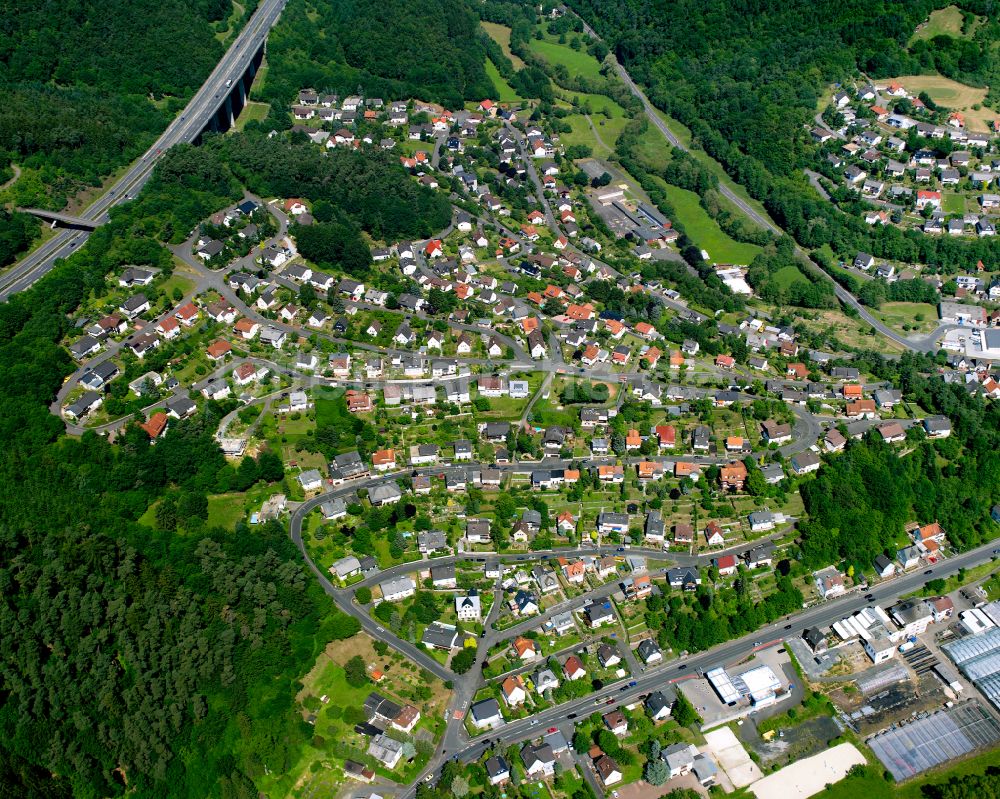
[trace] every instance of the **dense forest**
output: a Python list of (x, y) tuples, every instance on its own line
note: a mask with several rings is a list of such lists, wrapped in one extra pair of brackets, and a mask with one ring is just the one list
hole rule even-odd
[[(89, 238), (86, 246), (32, 287), (0, 307), (0, 468), (5, 488), (0, 497), (0, 646), (3, 652), (0, 703), (0, 779), (7, 795), (26, 797), (136, 795), (172, 797), (255, 797), (255, 777), (286, 768), (311, 731), (294, 707), (295, 680), (329, 641), (356, 633), (356, 621), (334, 610), (303, 567), (281, 524), (223, 530), (209, 525), (207, 494), (219, 485), (281, 479), (281, 462), (268, 453), (235, 468), (224, 461), (212, 434), (227, 406), (211, 405), (190, 421), (176, 422), (154, 448), (139, 429), (130, 427), (114, 445), (91, 433), (71, 440), (47, 407), (73, 365), (59, 341), (72, 323), (67, 313), (123, 263), (169, 264), (169, 256), (150, 235), (159, 231), (158, 210), (192, 192), (187, 183), (209, 177), (206, 193), (233, 188), (211, 151), (182, 148), (165, 159), (145, 193)], [(178, 201), (178, 221), (187, 224), (200, 201), (188, 207)], [(137, 521), (153, 502), (159, 503), (152, 528)]]
[(671, 7), (671, 17), (686, 21), (681, 25), (664, 25), (662, 5), (651, 0), (574, 0), (569, 4), (594, 26), (655, 104), (691, 128), (695, 142), (723, 164), (731, 176), (762, 201), (773, 218), (802, 245), (816, 249), (828, 244), (844, 259), (862, 250), (883, 258), (926, 263), (945, 273), (971, 267), (979, 260), (990, 263), (1000, 262), (1000, 239), (961, 241), (951, 237), (933, 237), (888, 226), (873, 230), (859, 218), (849, 218), (813, 191), (800, 171), (813, 163), (817, 152), (806, 131), (821, 96), (831, 83), (859, 76), (859, 69), (875, 78), (919, 72), (952, 58), (956, 77), (979, 83), (996, 70), (996, 16), (990, 0), (971, 0), (962, 6), (991, 19), (974, 37), (977, 58), (955, 57), (952, 44), (935, 40), (909, 51), (906, 44), (916, 28), (939, 3), (932, 0), (820, 0), (767, 0), (749, 5), (741, 0), (680, 0)]
[(478, 22), (465, 0), (427, 0), (418, 4), (404, 0), (346, 0), (324, 3), (290, 0), (270, 37), (268, 51), (270, 71), (262, 93), (274, 109), (287, 107), (300, 89), (311, 87), (318, 91), (348, 94), (363, 91), (366, 95), (387, 100), (414, 97), (458, 108), (464, 100), (479, 100), (494, 93), (485, 71), (485, 51), (478, 33)]
[(318, 221), (341, 221), (364, 229), (377, 239), (419, 238), (429, 236), (447, 226), (452, 212), (446, 197), (411, 180), (396, 157), (381, 151), (362, 152), (340, 149), (325, 153), (307, 140), (290, 145), (276, 137), (235, 135), (216, 139), (210, 149), (217, 151), (247, 188), (262, 196), (301, 197), (321, 204), (327, 211)]
[[(215, 35), (216, 24), (224, 25), (232, 10), (229, 0), (112, 0), (100, 3), (90, 0), (69, 4), (48, 0), (33, 2), (14, 0), (0, 17), (0, 89), (5, 101), (0, 106), (0, 161), (18, 163), (26, 172), (11, 190), (16, 204), (60, 207), (81, 188), (97, 185), (102, 178), (143, 152), (220, 59), (225, 49)], [(243, 3), (251, 13), (255, 3)]]
[(954, 423), (951, 437), (929, 442), (918, 426), (908, 431), (906, 447), (913, 450), (903, 458), (872, 431), (861, 441), (851, 441), (843, 454), (834, 456), (820, 469), (816, 479), (800, 486), (809, 519), (800, 524), (802, 556), (806, 564), (817, 567), (844, 560), (868, 571), (873, 558), (884, 551), (893, 554), (907, 522), (940, 522), (952, 543), (961, 550), (976, 546), (996, 534), (989, 510), (1000, 498), (1000, 406), (970, 395), (963, 386), (946, 384), (939, 377), (922, 373), (936, 364), (930, 357), (907, 354), (895, 361), (869, 352), (851, 364), (869, 368), (879, 379), (891, 381), (928, 412), (944, 414)]
[(39, 226), (35, 219), (26, 214), (0, 209), (0, 267), (6, 266), (16, 259), (17, 254), (25, 250), (39, 234)]

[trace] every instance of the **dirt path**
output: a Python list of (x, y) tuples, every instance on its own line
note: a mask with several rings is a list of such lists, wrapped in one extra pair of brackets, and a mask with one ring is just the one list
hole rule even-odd
[(12, 177), (0, 186), (0, 191), (3, 191), (11, 187), (21, 176), (21, 170), (17, 165), (12, 163), (11, 168), (14, 173)]
[(614, 149), (610, 147), (605, 143), (598, 130), (598, 129), (594, 124), (590, 115), (585, 115), (588, 123), (590, 126), (599, 144), (606, 150), (610, 152), (614, 152)]

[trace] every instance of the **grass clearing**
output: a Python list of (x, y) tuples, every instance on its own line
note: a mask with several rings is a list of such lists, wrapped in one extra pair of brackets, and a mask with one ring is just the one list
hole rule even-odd
[(944, 193), (942, 199), (943, 210), (949, 214), (965, 214), (965, 199), (962, 194), (950, 193)]
[(962, 12), (956, 5), (951, 5), (944, 8), (933, 11), (926, 22), (920, 24), (910, 40), (910, 44), (920, 40), (929, 40), (941, 35), (951, 36), (955, 38), (962, 38), (966, 35), (962, 32), (964, 20)]
[[(995, 749), (962, 761), (950, 768), (944, 767), (933, 771), (929, 774), (909, 781), (901, 786), (883, 777), (881, 764), (876, 761), (867, 767), (856, 770), (839, 782), (814, 795), (814, 799), (856, 799), (859, 795), (869, 799), (923, 799), (929, 794), (925, 790), (926, 786), (941, 785), (952, 778), (975, 773), (983, 773), (988, 767), (1000, 765), (1000, 750)], [(871, 751), (862, 746), (863, 751), (869, 756)]]
[(558, 98), (569, 106), (577, 106), (582, 113), (588, 113), (592, 115), (602, 115), (613, 118), (625, 117), (625, 111), (620, 105), (610, 98), (604, 95), (563, 90), (556, 87), (556, 93)]
[(172, 297), (175, 289), (179, 288), (182, 294), (186, 297), (194, 288), (194, 280), (182, 274), (175, 270), (172, 275), (168, 278), (158, 287), (164, 295)]
[[(668, 126), (673, 133), (684, 146), (688, 148), (690, 155), (710, 169), (719, 179), (720, 183), (728, 188), (739, 198), (766, 220), (773, 222), (763, 205), (758, 201), (750, 196), (745, 187), (732, 180), (721, 164), (699, 147), (692, 145), (692, 135), (689, 129), (680, 122), (657, 109), (656, 113)], [(742, 214), (738, 209), (727, 203), (734, 212)], [(652, 132), (663, 138), (656, 130)]]
[(674, 207), (676, 220), (682, 225), (690, 238), (698, 247), (707, 251), (712, 261), (719, 263), (749, 264), (757, 254), (762, 251), (760, 247), (735, 241), (723, 232), (716, 221), (712, 219), (700, 204), (700, 199), (696, 193), (670, 185), (658, 178), (654, 178), (665, 188), (669, 200)]
[(639, 139), (634, 151), (640, 162), (649, 170), (658, 174), (672, 157), (672, 147), (663, 135), (654, 127), (650, 125)]
[[(372, 639), (362, 633), (347, 640), (333, 642), (319, 653), (313, 666), (302, 678), (297, 696), (303, 716), (310, 711), (315, 713), (315, 739), (300, 750), (299, 758), (284, 771), (266, 775), (258, 786), (270, 797), (337, 795), (344, 781), (342, 766), (345, 757), (373, 763), (365, 754), (367, 742), (342, 715), (344, 708), (359, 708), (373, 689), (395, 701), (408, 702), (418, 707), (422, 715), (413, 734), (430, 735), (436, 742), (444, 728), (443, 711), (450, 695), (442, 683), (392, 651), (380, 656), (374, 651)], [(347, 683), (343, 665), (357, 655), (367, 664), (379, 667), (386, 674), (378, 685), (370, 683), (357, 687)], [(378, 766), (377, 771), (384, 778), (408, 782), (427, 759), (419, 756), (413, 765), (402, 763), (393, 772)], [(319, 701), (322, 696), (328, 697), (326, 703)]]
[(885, 302), (875, 313), (887, 324), (898, 329), (910, 328), (906, 332), (916, 331), (921, 332), (929, 332), (937, 326), (937, 310), (933, 305), (922, 303), (896, 302)]
[(497, 90), (497, 100), (502, 103), (516, 103), (521, 101), (522, 99), (499, 72), (495, 64), (491, 60), (486, 59), (485, 66), (487, 75)]
[(270, 109), (270, 104), (256, 101), (248, 101), (242, 110), (236, 121), (233, 129), (236, 131), (242, 131), (251, 120), (262, 121), (267, 117)]
[(791, 265), (787, 265), (776, 271), (772, 276), (773, 280), (785, 290), (797, 283), (801, 283), (808, 284), (808, 280), (797, 267)]
[(607, 119), (603, 116), (591, 116), (589, 122), (586, 116), (578, 114), (566, 116), (563, 121), (571, 125), (572, 129), (570, 133), (561, 134), (560, 141), (566, 146), (581, 145), (589, 146), (596, 157), (601, 158), (606, 158), (612, 153), (617, 140), (624, 130), (626, 123), (624, 118)]
[(208, 497), (208, 513), (207, 526), (212, 527), (219, 526), (226, 530), (233, 530), (237, 522), (245, 517), (247, 496), (241, 493), (220, 494)]
[(497, 23), (482, 21), (481, 25), (487, 34), (499, 44), (503, 52), (511, 61), (515, 68), (519, 70), (525, 66), (524, 61), (518, 56), (512, 53), (510, 46), (511, 28)]
[(568, 46), (546, 39), (540, 40), (532, 39), (529, 45), (530, 49), (553, 66), (563, 65), (572, 77), (579, 76), (593, 80), (603, 79), (600, 73), (600, 63), (584, 50), (575, 50)]
[(220, 43), (225, 44), (230, 40), (235, 33), (235, 26), (238, 24), (244, 13), (244, 6), (236, 0), (233, 0), (231, 13), (227, 21), (227, 25), (226, 29), (216, 33), (215, 37)]
[(868, 324), (859, 318), (848, 316), (842, 309), (800, 314), (799, 321), (810, 330), (831, 336), (844, 345), (862, 348), (878, 347), (882, 351), (888, 353), (898, 353), (903, 351), (902, 345), (883, 337), (876, 339), (876, 335)]

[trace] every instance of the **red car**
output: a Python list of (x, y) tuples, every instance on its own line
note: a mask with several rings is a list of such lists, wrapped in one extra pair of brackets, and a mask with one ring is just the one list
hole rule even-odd
[(549, 734), (557, 732), (557, 727), (551, 727), (546, 731), (548, 735)]

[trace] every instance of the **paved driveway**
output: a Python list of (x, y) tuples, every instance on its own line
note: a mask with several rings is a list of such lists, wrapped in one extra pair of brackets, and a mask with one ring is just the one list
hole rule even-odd
[(617, 790), (618, 799), (657, 799), (677, 789), (692, 789), (704, 796), (708, 797), (708, 791), (699, 782), (693, 773), (690, 773), (673, 778), (661, 786), (654, 786), (642, 780), (622, 787)]

